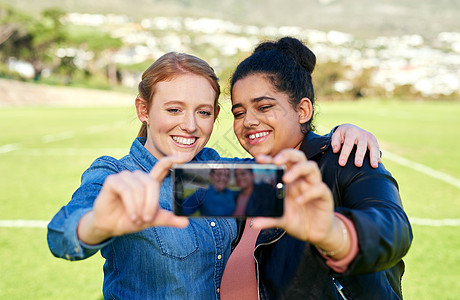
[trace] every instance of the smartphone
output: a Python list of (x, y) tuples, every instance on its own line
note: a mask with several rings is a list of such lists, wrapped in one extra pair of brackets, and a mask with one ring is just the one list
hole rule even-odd
[(281, 180), (285, 170), (284, 166), (278, 166), (271, 164), (243, 163), (231, 163), (209, 162), (207, 163), (198, 163), (176, 164), (172, 166), (173, 198), (173, 211), (176, 215), (196, 217), (210, 216), (215, 217), (253, 217), (257, 216), (274, 217), (282, 217), (284, 210), (285, 185)]

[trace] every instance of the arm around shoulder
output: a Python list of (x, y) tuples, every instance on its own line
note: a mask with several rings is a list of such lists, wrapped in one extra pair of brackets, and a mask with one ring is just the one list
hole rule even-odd
[(402, 207), (397, 182), (381, 163), (378, 168), (374, 169), (364, 164), (362, 168), (357, 169), (349, 166), (339, 170), (341, 186), (335, 193), (340, 200), (336, 205), (336, 211), (344, 215), (354, 223), (358, 238), (358, 246), (360, 250), (353, 262), (350, 264), (348, 272), (356, 274), (379, 271), (390, 268), (399, 262), (409, 250), (413, 236), (411, 226), (407, 216)]

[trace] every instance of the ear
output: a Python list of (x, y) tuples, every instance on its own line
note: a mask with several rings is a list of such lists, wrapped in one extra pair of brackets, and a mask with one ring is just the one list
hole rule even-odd
[(299, 115), (299, 124), (302, 124), (307, 122), (312, 118), (313, 112), (313, 107), (312, 103), (310, 99), (305, 97), (301, 99), (297, 107), (297, 111)]
[(137, 97), (135, 101), (135, 104), (138, 117), (141, 122), (148, 122), (148, 112), (149, 110), (147, 101), (140, 97)]
[(214, 120), (216, 120), (220, 112), (220, 107), (218, 104), (216, 111)]

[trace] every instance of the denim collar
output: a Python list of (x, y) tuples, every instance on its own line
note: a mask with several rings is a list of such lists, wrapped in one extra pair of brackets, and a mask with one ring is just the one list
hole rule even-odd
[[(132, 144), (130, 150), (130, 154), (139, 166), (146, 172), (150, 172), (150, 171), (156, 163), (159, 160), (151, 154), (145, 147), (146, 139), (145, 137), (137, 137)], [(203, 148), (191, 161), (211, 161), (215, 160), (216, 161), (220, 160), (220, 156), (214, 149), (208, 148)]]

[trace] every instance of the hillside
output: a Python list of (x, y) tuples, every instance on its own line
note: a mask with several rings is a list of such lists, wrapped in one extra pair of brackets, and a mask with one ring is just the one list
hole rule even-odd
[[(203, 16), (224, 19), (245, 24), (281, 26), (288, 25), (327, 31), (333, 29), (351, 33), (358, 37), (372, 37), (378, 35), (396, 35), (417, 33), (429, 38), (436, 36), (439, 32), (448, 31), (458, 31), (460, 27), (460, 1), (454, 0), (392, 0), (378, 1), (356, 0), (245, 0), (222, 0), (218, 1), (208, 0), (104, 0), (97, 1), (89, 0), (43, 0), (39, 1), (21, 0), (15, 0), (11, 5), (30, 13), (37, 13), (45, 8), (55, 6), (68, 11), (94, 13), (105, 13), (126, 14), (136, 19), (160, 16)], [(13, 2), (6, 0), (0, 0), (0, 3)]]

